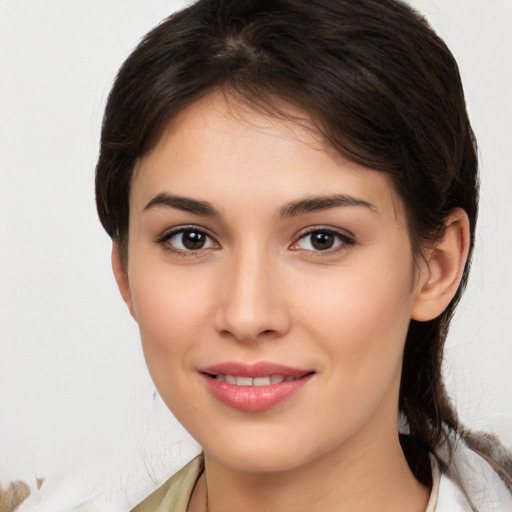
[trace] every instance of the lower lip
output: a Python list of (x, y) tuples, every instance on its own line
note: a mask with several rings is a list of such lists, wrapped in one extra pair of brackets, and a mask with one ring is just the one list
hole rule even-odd
[(224, 404), (234, 409), (252, 412), (263, 411), (272, 408), (291, 397), (301, 390), (311, 379), (313, 375), (311, 374), (298, 379), (277, 384), (262, 386), (239, 386), (220, 381), (203, 374), (207, 386), (212, 394)]

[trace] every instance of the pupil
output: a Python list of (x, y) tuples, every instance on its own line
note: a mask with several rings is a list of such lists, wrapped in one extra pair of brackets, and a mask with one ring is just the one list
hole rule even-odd
[(185, 231), (182, 236), (182, 242), (185, 247), (190, 250), (195, 250), (200, 249), (204, 246), (205, 242), (205, 238), (204, 234), (198, 232), (192, 231)]
[(318, 250), (326, 250), (332, 247), (334, 243), (334, 238), (333, 234), (322, 232), (313, 233), (311, 242), (313, 247)]

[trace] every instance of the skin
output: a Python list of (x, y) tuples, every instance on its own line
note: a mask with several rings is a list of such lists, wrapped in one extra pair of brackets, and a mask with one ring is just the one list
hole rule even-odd
[[(264, 116), (220, 94), (212, 94), (193, 105), (172, 120), (153, 149), (139, 160), (134, 173), (130, 198), (128, 262), (124, 267), (116, 243), (113, 252), (113, 267), (121, 293), (139, 326), (148, 368), (163, 400), (204, 449), (206, 470), (196, 487), (189, 510), (205, 510), (207, 485), (209, 512), (250, 511), (424, 511), (429, 493), (411, 474), (398, 441), (398, 397), (403, 349), (410, 319), (427, 320), (440, 314), (456, 291), (467, 252), (468, 236), (467, 215), (458, 210), (448, 219), (445, 237), (415, 266), (402, 205), (386, 175), (351, 162), (327, 148), (311, 128)], [(227, 361), (269, 361), (314, 371), (313, 377), (297, 394), (267, 411), (256, 412), (238, 411), (219, 402), (206, 387), (199, 368)], [(361, 203), (282, 215), (290, 202), (338, 194)], [(156, 201), (164, 193), (208, 202), (217, 214), (194, 213)], [(193, 227), (208, 236), (202, 249), (188, 252), (180, 234), (168, 235), (180, 226)], [(316, 250), (307, 231), (332, 232), (333, 248)]]

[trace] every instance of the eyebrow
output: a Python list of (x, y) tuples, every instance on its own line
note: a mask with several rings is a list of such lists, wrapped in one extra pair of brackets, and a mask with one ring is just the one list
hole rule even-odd
[[(283, 206), (280, 211), (280, 218), (293, 217), (317, 211), (325, 210), (340, 207), (347, 207), (354, 206), (367, 208), (373, 212), (377, 211), (376, 207), (370, 203), (362, 199), (346, 194), (337, 194), (334, 195), (310, 197), (291, 202)], [(156, 196), (145, 206), (144, 211), (157, 207), (168, 207), (200, 215), (216, 217), (220, 216), (219, 212), (209, 202), (166, 193), (161, 193)]]
[(212, 216), (216, 217), (220, 215), (218, 212), (209, 202), (176, 195), (172, 195), (165, 193), (161, 193), (156, 196), (145, 206), (144, 211), (157, 207), (161, 207), (161, 206), (173, 208), (199, 215)]
[(281, 209), (280, 214), (281, 217), (292, 217), (309, 213), (319, 211), (340, 207), (347, 207), (354, 206), (367, 208), (373, 212), (377, 212), (377, 208), (370, 203), (362, 199), (350, 195), (342, 194), (337, 194), (335, 195), (322, 196), (314, 197), (310, 197), (296, 201), (290, 202)]

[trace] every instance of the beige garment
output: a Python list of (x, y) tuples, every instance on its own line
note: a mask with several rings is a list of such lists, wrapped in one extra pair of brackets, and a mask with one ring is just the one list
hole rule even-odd
[(179, 471), (176, 473), (155, 491), (134, 508), (131, 512), (187, 512), (190, 499), (195, 486), (204, 469), (204, 461), (202, 455), (198, 455)]
[[(173, 476), (132, 510), (132, 512), (187, 512), (188, 507), (192, 493), (197, 482), (204, 469), (204, 461), (202, 455), (198, 455), (178, 472)], [(431, 495), (425, 512), (435, 512), (440, 478), (440, 472), (434, 458), (432, 456), (433, 480), (433, 485)]]

